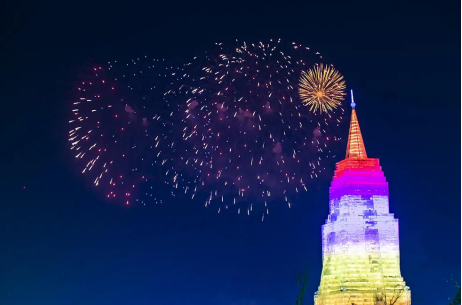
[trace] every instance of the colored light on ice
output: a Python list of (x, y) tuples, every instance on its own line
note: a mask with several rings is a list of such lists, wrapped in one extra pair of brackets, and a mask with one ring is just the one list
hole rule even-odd
[(371, 305), (384, 304), (409, 305), (411, 301), (409, 289), (401, 276), (400, 269), (399, 236), (399, 222), (389, 210), (389, 203), (388, 184), (378, 161), (380, 160), (367, 157), (355, 111), (353, 111), (346, 159), (337, 163), (335, 173), (329, 192), (329, 215), (322, 229), (323, 267), (320, 286), (315, 296), (315, 305)]

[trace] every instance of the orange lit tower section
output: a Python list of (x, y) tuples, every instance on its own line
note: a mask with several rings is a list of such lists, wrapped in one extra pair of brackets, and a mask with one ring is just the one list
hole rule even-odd
[(329, 214), (326, 222), (322, 227), (323, 267), (320, 286), (315, 296), (315, 305), (374, 305), (383, 304), (410, 305), (410, 290), (405, 284), (400, 271), (398, 220), (389, 211), (388, 184), (379, 163), (379, 159), (368, 158), (366, 152), (355, 109), (352, 91), (352, 112), (346, 156), (344, 160), (337, 163), (334, 176), (329, 192)]

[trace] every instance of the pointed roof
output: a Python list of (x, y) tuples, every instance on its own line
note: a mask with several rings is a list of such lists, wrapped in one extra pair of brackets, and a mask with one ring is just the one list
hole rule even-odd
[(351, 90), (351, 95), (352, 101), (351, 105), (353, 109), (352, 110), (351, 120), (350, 124), (348, 142), (347, 147), (346, 158), (352, 158), (363, 159), (367, 158), (367, 156), (360, 128), (355, 109), (355, 105), (353, 95), (353, 90)]

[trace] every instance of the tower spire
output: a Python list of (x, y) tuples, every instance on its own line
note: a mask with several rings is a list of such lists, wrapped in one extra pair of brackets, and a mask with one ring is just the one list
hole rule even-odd
[(364, 144), (357, 117), (355, 108), (356, 104), (355, 105), (353, 94), (353, 90), (351, 90), (351, 104), (352, 110), (350, 126), (349, 131), (349, 135), (347, 147), (346, 158), (355, 158), (362, 159), (367, 158), (367, 156)]

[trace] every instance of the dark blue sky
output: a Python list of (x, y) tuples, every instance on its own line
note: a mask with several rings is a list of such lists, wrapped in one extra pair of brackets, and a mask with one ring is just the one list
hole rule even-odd
[(89, 63), (142, 54), (179, 59), (204, 51), (217, 41), (231, 41), (237, 38), (252, 41), (278, 37), (316, 47), (345, 75), (348, 87), (354, 88), (358, 115), (369, 157), (379, 157), (390, 185), (391, 211), (400, 219), (401, 271), (412, 290), (414, 305), (445, 305), (454, 292), (454, 286), (446, 281), (452, 278), (460, 280), (460, 213), (460, 5), (456, 1), (393, 5), (382, 2), (373, 5), (356, 2), (334, 5), (291, 4), (283, 1), (276, 5), (227, 2), (218, 4), (143, 4), (130, 1), (123, 5), (114, 1), (105, 3), (52, 1), (21, 4), (11, 1), (0, 8), (1, 35), (0, 40), (0, 99), (3, 111), (0, 129), (2, 144), (0, 148), (1, 189), (0, 208), (0, 304), (202, 304), (293, 304), (297, 291), (296, 275), (309, 272), (307, 299), (311, 299), (319, 281), (321, 269), (321, 226), (327, 216), (329, 178), (320, 182), (316, 191), (302, 196), (292, 209), (273, 210), (267, 219), (238, 217), (234, 214), (219, 215), (197, 203), (170, 198), (163, 205), (129, 208), (105, 202), (77, 172), (66, 142), (69, 93), (79, 69)]

